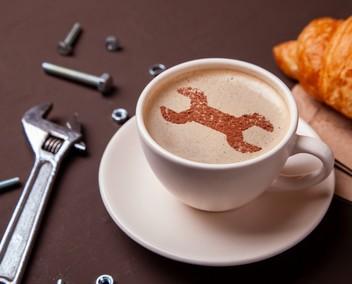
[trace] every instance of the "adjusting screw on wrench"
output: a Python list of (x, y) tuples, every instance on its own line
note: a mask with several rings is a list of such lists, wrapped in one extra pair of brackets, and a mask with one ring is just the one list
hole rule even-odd
[(80, 23), (76, 22), (71, 29), (64, 40), (59, 42), (57, 46), (58, 52), (62, 55), (70, 55), (73, 51), (73, 46), (74, 44), (81, 32), (82, 31)]
[(113, 80), (111, 76), (107, 73), (103, 73), (100, 77), (75, 70), (60, 66), (45, 62), (42, 63), (42, 67), (46, 73), (56, 76), (64, 78), (84, 84), (95, 87), (103, 94), (107, 93), (112, 90), (113, 86)]
[(20, 179), (19, 177), (15, 177), (13, 178), (12, 178), (0, 181), (0, 193), (3, 189), (4, 190), (8, 188), (16, 186), (20, 184)]
[(95, 284), (114, 284), (116, 283), (113, 278), (112, 276), (105, 274), (104, 275), (100, 275), (96, 280)]

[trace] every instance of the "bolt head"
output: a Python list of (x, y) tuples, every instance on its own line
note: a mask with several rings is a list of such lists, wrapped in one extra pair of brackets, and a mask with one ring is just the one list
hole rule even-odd
[(105, 73), (101, 75), (99, 80), (98, 85), (97, 87), (99, 91), (103, 93), (107, 93), (112, 89), (113, 85), (113, 81), (112, 76), (107, 73)]
[(57, 48), (58, 52), (62, 55), (67, 55), (71, 54), (73, 49), (72, 48), (71, 46), (66, 44), (64, 41), (60, 41), (57, 46)]

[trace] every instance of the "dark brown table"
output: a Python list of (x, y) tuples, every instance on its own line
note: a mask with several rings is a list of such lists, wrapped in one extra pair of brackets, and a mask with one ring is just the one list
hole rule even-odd
[[(15, 1), (2, 1), (0, 9), (0, 127), (1, 131), (0, 148), (0, 179), (18, 175), (25, 181), (32, 166), (33, 156), (25, 141), (20, 122), (21, 116), (30, 107), (44, 101), (55, 102), (51, 118), (61, 122), (74, 112), (78, 112), (84, 124), (89, 153), (87, 157), (76, 157), (66, 162), (58, 178), (22, 283), (40, 284), (53, 283), (61, 276), (68, 284), (93, 283), (98, 274), (109, 273), (122, 283), (326, 283), (352, 283), (352, 205), (336, 197), (323, 221), (314, 232), (297, 246), (280, 255), (259, 263), (237, 267), (221, 268), (203, 267), (174, 262), (150, 252), (132, 241), (117, 227), (107, 214), (100, 197), (98, 187), (98, 166), (106, 144), (119, 127), (109, 118), (114, 107), (125, 107), (133, 115), (138, 95), (151, 78), (146, 70), (151, 64), (160, 62), (170, 66), (191, 59), (206, 57), (224, 57), (240, 59), (255, 63), (274, 72), (289, 85), (294, 85), (275, 66), (271, 53), (272, 46), (278, 42), (295, 38), (299, 32), (312, 18), (322, 16), (346, 17), (352, 12), (352, 1), (307, 0), (287, 1), (268, 0), (264, 1), (236, 0), (230, 1), (140, 1), (136, 0), (74, 1)], [(99, 74), (106, 71), (112, 74), (119, 89), (113, 95), (104, 97), (94, 90), (44, 75), (40, 65), (44, 60)], [(75, 21), (80, 21), (85, 29), (72, 57), (62, 57), (56, 51), (56, 45)], [(0, 235), (2, 235), (22, 190), (14, 190), (0, 195)], [(109, 53), (104, 49), (104, 39), (109, 34), (118, 35), (124, 47), (123, 52)]]

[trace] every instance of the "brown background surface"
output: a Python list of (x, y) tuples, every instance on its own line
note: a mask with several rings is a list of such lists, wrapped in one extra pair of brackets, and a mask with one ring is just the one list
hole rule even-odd
[[(22, 114), (30, 107), (44, 101), (54, 102), (54, 110), (50, 117), (62, 121), (74, 112), (78, 112), (85, 126), (86, 139), (90, 153), (88, 157), (76, 157), (65, 163), (58, 178), (24, 277), (23, 283), (52, 283), (61, 276), (68, 284), (93, 283), (98, 274), (110, 273), (122, 283), (351, 283), (352, 241), (352, 205), (335, 197), (331, 207), (323, 221), (311, 235), (293, 249), (271, 259), (254, 264), (227, 268), (213, 268), (194, 266), (171, 261), (148, 251), (132, 241), (120, 231), (110, 218), (102, 204), (98, 189), (98, 169), (101, 156), (108, 141), (119, 127), (110, 120), (111, 110), (118, 106), (127, 108), (132, 115), (138, 95), (151, 78), (146, 71), (149, 65), (160, 62), (170, 66), (191, 59), (206, 57), (227, 57), (250, 61), (270, 70), (281, 78), (291, 87), (294, 83), (284, 77), (275, 66), (271, 53), (272, 46), (281, 41), (294, 38), (307, 22), (315, 17), (328, 15), (336, 17), (346, 17), (352, 12), (352, 1), (317, 1), (302, 0), (290, 1), (260, 0), (214, 1), (97, 1), (20, 1), (2, 1), (0, 8), (0, 127), (1, 131), (0, 148), (0, 179), (18, 175), (25, 181), (32, 166), (33, 157), (25, 141), (20, 122)], [(96, 91), (47, 76), (42, 72), (40, 65), (44, 60), (99, 74), (106, 71), (112, 74), (119, 88), (113, 96), (103, 97)], [(63, 38), (74, 21), (80, 21), (85, 30), (77, 45), (75, 57), (62, 57), (56, 53), (56, 43)], [(0, 235), (2, 235), (20, 194), (20, 189), (0, 195)], [(107, 53), (104, 47), (104, 37), (110, 34), (118, 35), (125, 48), (122, 53)]]

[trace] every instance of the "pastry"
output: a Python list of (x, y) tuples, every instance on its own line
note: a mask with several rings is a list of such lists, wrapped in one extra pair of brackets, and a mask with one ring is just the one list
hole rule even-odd
[(274, 47), (273, 51), (276, 62), (282, 71), (288, 76), (299, 81), (302, 86), (308, 94), (314, 97), (332, 107), (346, 116), (352, 119), (352, 17), (345, 20), (339, 20), (326, 17), (313, 20), (305, 27), (296, 40), (285, 42)]

